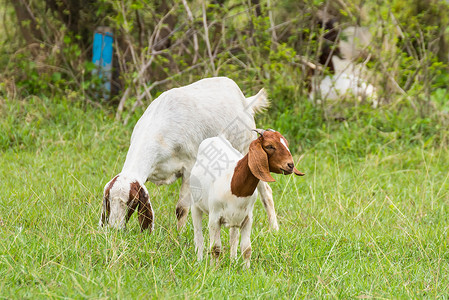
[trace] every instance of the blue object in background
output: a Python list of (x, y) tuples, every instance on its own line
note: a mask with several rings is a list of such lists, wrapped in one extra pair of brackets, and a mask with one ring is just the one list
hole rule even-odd
[(98, 27), (94, 35), (93, 48), (93, 56), (92, 61), (97, 67), (93, 74), (97, 74), (102, 79), (103, 83), (103, 98), (107, 100), (110, 98), (111, 85), (112, 73), (112, 65), (113, 43), (113, 37), (112, 30), (108, 27)]

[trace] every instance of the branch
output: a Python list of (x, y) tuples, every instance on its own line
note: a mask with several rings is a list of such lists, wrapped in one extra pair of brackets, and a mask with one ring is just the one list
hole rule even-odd
[(212, 54), (211, 45), (210, 45), (208, 28), (207, 23), (206, 11), (205, 6), (205, 2), (202, 3), (203, 22), (204, 29), (205, 33), (205, 40), (207, 48), (211, 66), (213, 71), (214, 76), (215, 75), (215, 71), (214, 58)]
[[(194, 57), (192, 63), (195, 64), (197, 60), (198, 56), (198, 52), (199, 48), (198, 43), (198, 38), (196, 32), (197, 31), (193, 31), (193, 43), (195, 54), (194, 52)], [(188, 18), (191, 24), (191, 26), (192, 28), (194, 24), (194, 20), (193, 15), (188, 5), (186, 0), (182, 0), (182, 2), (184, 6), (187, 13)]]
[(275, 28), (276, 28), (275, 26), (272, 9), (271, 5), (271, 1), (269, 0), (267, 0), (268, 8), (269, 9), (268, 14), (270, 22), (270, 30), (272, 34), (272, 43), (276, 43), (277, 41), (277, 36)]
[[(157, 43), (155, 44), (154, 42), (158, 37), (161, 29), (166, 18), (175, 8), (172, 8), (158, 23), (155, 27), (155, 29), (149, 41), (149, 45), (148, 49), (150, 50), (148, 54), (149, 58), (146, 62), (142, 62), (142, 66), (139, 71), (136, 77), (132, 81), (126, 89), (121, 98), (119, 104), (117, 108), (116, 116), (116, 120), (120, 120), (120, 116), (123, 111), (125, 102), (128, 97), (133, 86), (138, 82), (143, 85), (145, 90), (145, 94), (151, 99), (150, 90), (143, 81), (143, 76), (148, 67), (153, 63), (155, 56), (166, 52), (166, 49), (157, 51), (153, 49), (156, 47)], [(136, 55), (132, 54), (134, 61)], [(130, 46), (131, 42), (127, 41)], [(131, 48), (132, 53), (135, 51)], [(168, 36), (173, 35), (173, 32), (169, 35)], [(128, 41), (130, 39), (127, 37)]]

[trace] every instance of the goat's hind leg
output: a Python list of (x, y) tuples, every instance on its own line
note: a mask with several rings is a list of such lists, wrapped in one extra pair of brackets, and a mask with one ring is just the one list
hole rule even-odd
[(203, 212), (197, 207), (193, 206), (191, 210), (193, 223), (194, 231), (194, 236), (195, 250), (197, 254), (198, 261), (200, 261), (203, 259), (204, 241), (203, 235), (202, 232), (202, 218)]
[(274, 206), (273, 198), (272, 194), (272, 190), (268, 184), (268, 183), (260, 181), (257, 187), (257, 188), (260, 195), (260, 198), (263, 204), (267, 214), (271, 229), (277, 231), (279, 230), (279, 226), (277, 220), (276, 212)]
[(185, 172), (182, 178), (182, 183), (178, 202), (176, 206), (177, 227), (178, 231), (179, 231), (184, 228), (185, 224), (186, 224), (190, 206), (192, 205), (192, 199), (190, 189), (190, 177), (189, 179), (190, 174), (187, 174)]

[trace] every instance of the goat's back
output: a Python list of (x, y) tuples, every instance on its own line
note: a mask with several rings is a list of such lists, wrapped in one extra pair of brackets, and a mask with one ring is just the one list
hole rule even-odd
[(254, 137), (251, 131), (255, 126), (253, 115), (251, 107), (247, 108), (246, 99), (237, 84), (229, 78), (218, 77), (204, 79), (184, 87), (175, 88), (165, 92), (152, 102), (135, 126), (131, 139), (131, 143), (125, 164), (123, 169), (146, 169), (148, 180), (158, 183), (168, 183), (174, 180), (185, 170), (190, 170), (195, 161), (199, 145), (204, 139), (222, 134), (228, 139), (234, 148), (243, 153), (247, 151), (249, 144)]

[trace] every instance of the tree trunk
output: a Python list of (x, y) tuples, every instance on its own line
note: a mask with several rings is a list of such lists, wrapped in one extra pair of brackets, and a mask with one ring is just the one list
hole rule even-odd
[(43, 40), (42, 34), (40, 30), (38, 29), (38, 25), (31, 11), (29, 4), (26, 0), (10, 0), (15, 10), (18, 21), (19, 26), (26, 43), (28, 45), (38, 42)]

